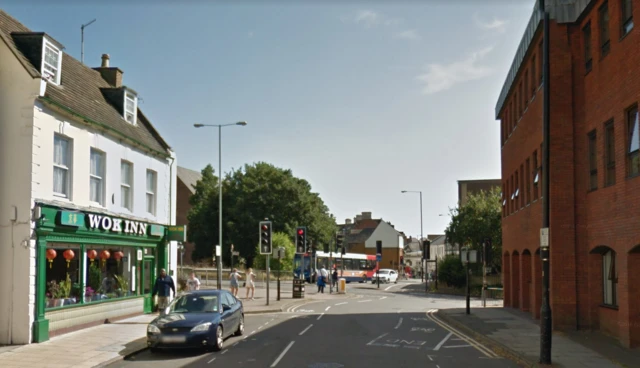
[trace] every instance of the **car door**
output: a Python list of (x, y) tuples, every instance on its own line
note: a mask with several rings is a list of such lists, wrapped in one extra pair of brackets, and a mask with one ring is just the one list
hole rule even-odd
[(232, 308), (234, 323), (234, 331), (236, 331), (239, 326), (242, 313), (241, 308), (241, 304), (240, 300), (239, 300), (232, 295), (229, 296), (232, 300)]
[(396, 271), (395, 270), (391, 270), (393, 271), (390, 271), (390, 282), (396, 282), (397, 280), (398, 275)]
[(222, 310), (221, 321), (223, 328), (223, 334), (225, 337), (230, 335), (235, 331), (233, 328), (235, 324), (233, 318), (233, 311), (231, 301), (232, 295), (226, 291), (222, 291), (221, 294)]

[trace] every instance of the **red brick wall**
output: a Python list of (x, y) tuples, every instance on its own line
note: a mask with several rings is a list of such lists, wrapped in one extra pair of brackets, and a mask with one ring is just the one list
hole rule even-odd
[[(188, 224), (187, 214), (191, 207), (189, 200), (192, 194), (190, 190), (187, 187), (182, 181), (178, 179), (177, 181), (176, 196), (176, 225), (189, 225)], [(185, 252), (183, 257), (183, 261), (185, 265), (189, 265), (193, 264), (191, 257), (194, 248), (194, 244), (190, 243), (185, 243)], [(178, 254), (178, 262), (180, 261), (180, 257)], [(187, 232), (189, 231), (189, 227), (187, 226)]]
[[(610, 52), (603, 58), (600, 53), (598, 10), (603, 1), (598, 1), (578, 23), (569, 25), (551, 24), (551, 76), (550, 204), (551, 296), (554, 329), (598, 328), (619, 338), (625, 346), (640, 345), (640, 278), (634, 270), (640, 269), (640, 256), (628, 254), (640, 242), (640, 177), (628, 178), (626, 154), (628, 143), (625, 110), (640, 100), (640, 55), (638, 26), (625, 37), (621, 37), (620, 2), (609, 1)], [(528, 270), (519, 262), (513, 262), (513, 255), (528, 251), (532, 253), (531, 311), (534, 316), (539, 315), (539, 289), (541, 276), (536, 251), (539, 247), (539, 232), (542, 216), (541, 202), (532, 191), (530, 201), (511, 201), (510, 196), (515, 190), (516, 175), (521, 194), (526, 190), (526, 173), (520, 169), (529, 157), (533, 169), (533, 152), (537, 151), (538, 164), (541, 165), (542, 121), (542, 91), (538, 89), (533, 100), (523, 102), (520, 86), (526, 72), (530, 79), (533, 69), (539, 85), (539, 44), (541, 40), (541, 25), (501, 112), (502, 170), (503, 186), (508, 202), (503, 213), (503, 245), (505, 261), (511, 261), (511, 269), (505, 268), (505, 305), (527, 308), (526, 297), (509, 293), (528, 290), (524, 286), (507, 285), (510, 280), (524, 283), (527, 279), (513, 268), (520, 264), (522, 273)], [(617, 292), (618, 310), (602, 308), (602, 255), (589, 253), (597, 246), (606, 246), (617, 252), (618, 287)], [(605, 187), (606, 166), (604, 124), (613, 118), (614, 124), (616, 172), (616, 184)], [(595, 128), (597, 136), (598, 189), (589, 191), (588, 133)], [(582, 28), (591, 20), (592, 71), (586, 72)], [(534, 93), (529, 79), (529, 94)], [(536, 60), (532, 70), (532, 57)], [(640, 6), (633, 9), (638, 14)], [(541, 186), (537, 196), (541, 197)]]

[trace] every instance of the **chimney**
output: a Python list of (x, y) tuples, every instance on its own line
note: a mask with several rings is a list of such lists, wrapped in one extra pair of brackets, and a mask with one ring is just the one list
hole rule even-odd
[(360, 222), (362, 219), (362, 215), (356, 215), (355, 222)]
[(122, 79), (123, 71), (116, 67), (109, 67), (110, 56), (107, 54), (102, 54), (102, 62), (101, 67), (97, 68), (92, 68), (99, 72), (104, 80), (112, 86), (118, 88), (122, 86)]
[(352, 222), (352, 220), (348, 218), (345, 220), (345, 224), (351, 224)]
[(362, 212), (362, 219), (366, 220), (370, 220), (372, 217), (372, 212)]

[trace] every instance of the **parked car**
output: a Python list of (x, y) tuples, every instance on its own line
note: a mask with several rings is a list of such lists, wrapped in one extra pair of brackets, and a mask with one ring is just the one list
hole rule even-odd
[(378, 275), (379, 273), (380, 282), (383, 283), (388, 283), (392, 282), (397, 283), (398, 275), (397, 271), (392, 269), (380, 269), (379, 271), (373, 274), (372, 279), (372, 283), (377, 283)]
[(192, 348), (200, 347), (219, 351), (223, 348), (224, 340), (228, 337), (234, 335), (239, 336), (244, 333), (244, 316), (243, 303), (226, 290), (200, 290), (190, 292), (180, 295), (170, 304), (168, 313), (163, 316), (159, 316), (149, 323), (147, 330), (147, 344), (153, 353), (161, 349)]

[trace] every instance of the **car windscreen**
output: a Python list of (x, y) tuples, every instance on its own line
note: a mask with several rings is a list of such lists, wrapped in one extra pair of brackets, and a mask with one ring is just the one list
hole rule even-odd
[(387, 274), (390, 272), (387, 270), (380, 270), (379, 273), (382, 274)]
[(169, 313), (209, 313), (218, 312), (218, 295), (181, 295), (170, 306)]

